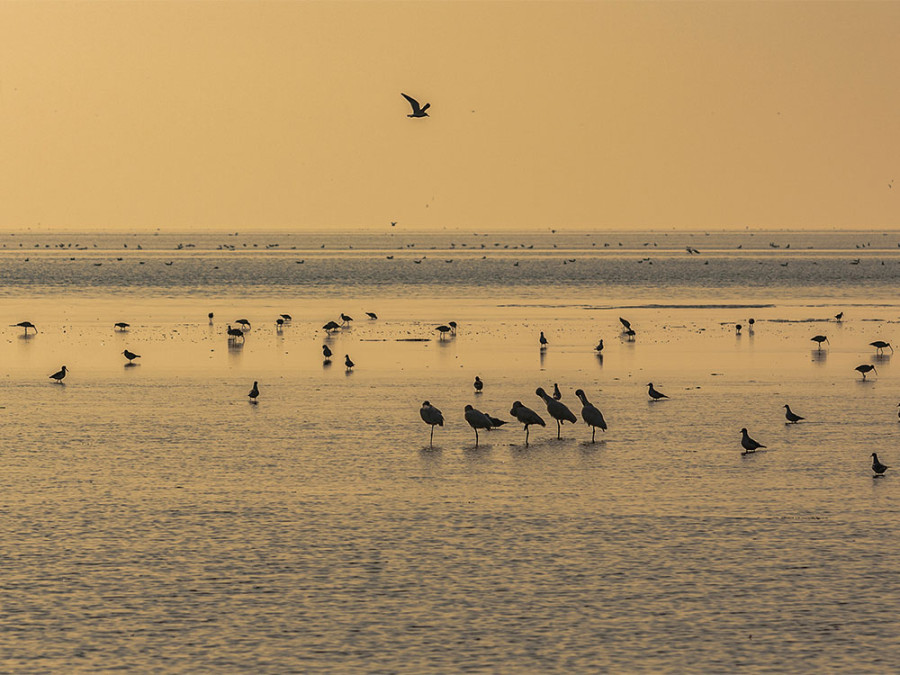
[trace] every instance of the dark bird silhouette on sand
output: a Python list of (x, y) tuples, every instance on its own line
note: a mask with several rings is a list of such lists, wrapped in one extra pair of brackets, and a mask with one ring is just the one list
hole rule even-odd
[(129, 363), (132, 363), (134, 359), (139, 358), (140, 358), (140, 355), (132, 352), (126, 349), (121, 353), (128, 359)]
[(259, 395), (258, 382), (254, 380), (253, 386), (248, 395), (251, 403), (257, 403), (257, 399)]
[(62, 384), (62, 380), (66, 377), (68, 371), (66, 366), (64, 364), (61, 368), (61, 370), (49, 376), (49, 378), (55, 380), (56, 383)]
[(873, 459), (872, 468), (876, 475), (876, 477), (882, 476), (889, 467), (889, 466), (883, 464), (878, 460), (877, 453), (872, 453), (871, 455)]
[(14, 325), (17, 327), (22, 327), (27, 335), (29, 328), (35, 331), (36, 335), (36, 328), (32, 322), (28, 321), (23, 321)]
[(401, 92), (401, 95), (408, 101), (412, 108), (412, 114), (407, 115), (407, 117), (414, 118), (420, 118), (429, 116), (426, 111), (430, 106), (430, 103), (426, 103), (424, 106), (420, 106), (419, 102), (413, 98)]
[(747, 454), (752, 453), (761, 448), (766, 448), (766, 446), (761, 444), (749, 436), (746, 428), (742, 428), (741, 431), (742, 435), (741, 444), (744, 450), (743, 450), (742, 454)]
[(511, 407), (510, 414), (523, 424), (526, 433), (525, 440), (525, 446), (528, 447), (529, 429), (529, 425), (535, 425), (546, 426), (545, 422), (536, 412), (525, 406), (519, 401), (515, 401)]

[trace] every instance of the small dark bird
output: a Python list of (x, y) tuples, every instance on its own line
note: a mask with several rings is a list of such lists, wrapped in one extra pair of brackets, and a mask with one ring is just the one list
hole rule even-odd
[(736, 324), (735, 328), (736, 330), (736, 334), (740, 335), (741, 334), (742, 326), (741, 324)]
[(211, 326), (213, 324), (214, 314), (213, 312), (209, 312), (208, 315), (208, 321)]
[(36, 335), (36, 328), (32, 322), (28, 321), (23, 321), (13, 325), (16, 327), (21, 327), (24, 329), (26, 336), (28, 333), (28, 329), (34, 330)]
[(445, 325), (441, 325), (435, 328), (439, 333), (440, 340), (441, 338), (442, 340), (444, 336), (448, 334), (452, 334), (452, 327)]
[(333, 354), (328, 345), (323, 345), (322, 347), (323, 355), (326, 361), (330, 360)]
[(841, 322), (844, 314), (843, 310), (833, 317), (835, 318), (837, 322)]
[(245, 319), (239, 319), (235, 321), (235, 323), (241, 325), (242, 329), (244, 330), (248, 330), (252, 327), (249, 321)]
[(369, 318), (373, 320), (377, 320), (378, 318), (375, 312), (366, 312), (366, 314)]
[(630, 341), (634, 341), (636, 334), (636, 332), (632, 329), (630, 328), (623, 332), (627, 337), (629, 342)]
[(749, 436), (746, 428), (742, 428), (741, 431), (742, 435), (741, 444), (744, 449), (743, 454), (747, 454), (752, 453), (761, 448), (766, 448), (766, 446), (759, 443), (750, 437)]
[(546, 348), (547, 344), (548, 346), (548, 341), (545, 336), (543, 331), (541, 331), (539, 340), (541, 347), (542, 348)]
[(286, 322), (291, 322), (293, 317), (289, 314), (281, 314), (280, 317)]
[(61, 369), (61, 370), (49, 376), (49, 378), (56, 381), (56, 383), (62, 384), (62, 380), (66, 377), (67, 373), (67, 368), (64, 364)]
[(515, 401), (511, 407), (510, 414), (523, 424), (526, 433), (525, 442), (525, 446), (528, 447), (529, 429), (529, 425), (535, 425), (546, 426), (544, 421), (536, 412), (525, 406), (519, 401)]
[(598, 344), (594, 349), (598, 354), (602, 353), (602, 352), (604, 348), (603, 340), (601, 339)]
[(558, 439), (561, 439), (561, 422), (568, 421), (572, 423), (577, 423), (577, 419), (565, 404), (547, 395), (543, 388), (538, 388), (535, 393), (544, 400), (548, 413), (557, 421), (558, 427)]
[(830, 344), (827, 337), (823, 335), (817, 335), (810, 338), (810, 340), (816, 342), (819, 350), (821, 350), (821, 346), (823, 342), (827, 342)]
[(795, 414), (790, 408), (788, 404), (783, 405), (785, 409), (785, 417), (789, 423), (796, 423), (806, 418)]
[(629, 321), (619, 316), (619, 320), (623, 326), (625, 330), (627, 330), (631, 329), (631, 325)]
[(464, 411), (464, 416), (467, 423), (472, 427), (475, 432), (476, 438), (476, 442), (475, 446), (477, 449), (479, 440), (478, 435), (478, 429), (483, 429), (490, 430), (494, 424), (489, 416), (470, 405), (466, 405)]
[(607, 424), (601, 412), (592, 404), (588, 400), (583, 390), (579, 389), (574, 393), (581, 401), (583, 405), (581, 415), (584, 422), (592, 427), (592, 438), (591, 442), (595, 443), (595, 436), (596, 428), (600, 428), (604, 433), (607, 429)]
[(506, 425), (507, 421), (488, 415), (487, 415), (491, 422), (493, 428), (497, 428)]
[(122, 331), (126, 331), (130, 326), (130, 324), (123, 322), (118, 322), (114, 324), (114, 328), (119, 330)]
[[(401, 95), (408, 101), (412, 108), (412, 114), (406, 116), (410, 118), (421, 118), (429, 116), (426, 111), (430, 106), (430, 103), (426, 103), (423, 107), (413, 98), (401, 92)], [(393, 226), (396, 223), (392, 223)]]
[(754, 318), (750, 318), (748, 321), (749, 326), (751, 331), (752, 331), (755, 324), (755, 320)]
[(333, 321), (328, 321), (323, 327), (324, 330), (331, 332), (338, 330), (340, 327), (340, 325)]
[(257, 403), (257, 399), (259, 395), (258, 382), (254, 380), (253, 386), (248, 395), (251, 403)]
[(435, 426), (444, 426), (444, 419), (440, 410), (431, 405), (429, 401), (424, 401), (420, 410), (420, 415), (423, 421), (431, 426), (430, 447), (433, 447), (433, 434)]
[(231, 340), (241, 337), (242, 342), (245, 338), (244, 333), (241, 329), (233, 329), (229, 323), (227, 326), (227, 334)]
[(883, 464), (878, 460), (877, 453), (872, 453), (871, 455), (873, 459), (872, 468), (876, 475), (876, 477), (882, 476), (889, 467), (889, 466)]
[(340, 317), (342, 321), (342, 325), (353, 321), (353, 318), (343, 313), (341, 313)]
[(354, 363), (349, 357), (349, 355), (345, 355), (345, 365), (347, 370), (349, 371), (353, 368), (355, 364)]
[(868, 372), (872, 372), (878, 373), (874, 365), (867, 364), (863, 364), (856, 367), (855, 370), (861, 373), (864, 381)]
[(868, 344), (876, 348), (876, 354), (882, 354), (885, 348), (889, 348), (893, 354), (893, 349), (889, 342), (878, 340)]
[(484, 384), (480, 378), (479, 376), (475, 376), (475, 379), (473, 384), (475, 389), (477, 393), (481, 393), (483, 389)]
[(133, 362), (134, 359), (139, 358), (140, 358), (140, 355), (134, 353), (126, 349), (121, 353), (128, 359), (129, 363)]
[(660, 392), (655, 389), (652, 382), (648, 384), (648, 394), (652, 400), (658, 400), (668, 398), (668, 396)]
[(562, 395), (560, 391), (557, 383), (554, 383), (554, 387), (553, 398), (556, 400), (561, 400)]
[(276, 320), (276, 330), (280, 331), (283, 328), (285, 321), (283, 318), (279, 318), (277, 319)]

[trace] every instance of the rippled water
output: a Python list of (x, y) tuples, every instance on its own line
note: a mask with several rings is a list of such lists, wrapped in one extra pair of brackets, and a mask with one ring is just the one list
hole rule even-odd
[[(897, 337), (900, 306), (893, 293), (900, 264), (897, 249), (861, 250), (811, 237), (812, 251), (731, 249), (741, 242), (724, 239), (690, 257), (679, 244), (643, 263), (640, 242), (622, 253), (558, 255), (538, 249), (416, 264), (376, 239), (365, 253), (304, 253), (302, 266), (286, 251), (234, 252), (203, 248), (100, 254), (44, 249), (39, 256), (4, 252), (4, 324), (31, 319), (40, 332), (26, 339), (9, 327), (0, 343), (1, 385), (3, 602), (0, 617), (0, 663), (5, 671), (54, 672), (109, 670), (307, 672), (454, 672), (819, 670), (885, 672), (895, 670), (900, 599), (896, 476), (872, 479), (870, 453), (898, 467), (900, 385), (889, 354), (877, 360), (868, 342)], [(611, 427), (594, 446), (586, 425), (532, 429), (530, 448), (514, 422), (476, 439), (461, 415), (466, 403), (505, 419), (516, 398), (544, 414), (534, 389), (557, 382), (576, 413), (575, 388), (584, 388)], [(331, 367), (322, 363), (323, 323), (344, 311), (357, 321), (328, 340), (336, 356)], [(443, 410), (447, 422), (435, 432), (434, 451), (417, 410), (425, 398)], [(242, 346), (228, 345), (223, 324), (241, 317), (254, 323)], [(741, 457), (740, 427), (770, 449)], [(453, 319), (461, 325), (454, 339), (438, 340), (433, 327)], [(672, 398), (657, 404), (646, 400), (649, 380)], [(808, 420), (796, 426), (784, 425), (784, 402)], [(623, 338), (618, 316), (628, 317), (638, 333), (634, 343)], [(64, 362), (72, 371), (63, 386), (46, 378)], [(863, 384), (853, 367), (873, 362), (879, 371)], [(821, 332), (831, 343), (821, 354), (808, 338)], [(260, 381), (260, 404), (246, 402), (253, 380)], [(125, 368), (124, 348), (140, 353), (139, 365)], [(279, 333), (273, 321), (283, 311), (295, 318)], [(602, 336), (606, 345), (602, 362), (591, 349)], [(341, 363), (346, 352), (358, 365), (349, 375)], [(551, 343), (543, 354), (536, 343), (542, 329)], [(487, 383), (478, 396), (470, 384), (477, 374)], [(126, 334), (112, 331), (115, 320), (133, 324)], [(305, 276), (286, 277), (291, 265), (305, 269)]]

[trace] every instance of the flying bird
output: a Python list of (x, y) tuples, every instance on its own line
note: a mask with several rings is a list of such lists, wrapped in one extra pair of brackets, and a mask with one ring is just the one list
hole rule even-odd
[(741, 431), (742, 435), (741, 444), (744, 449), (743, 454), (747, 454), (752, 453), (761, 448), (766, 448), (767, 446), (760, 444), (749, 436), (746, 428), (742, 428)]
[(788, 404), (783, 405), (785, 409), (785, 416), (788, 422), (793, 424), (805, 419), (805, 418), (794, 413), (790, 408)]
[(431, 426), (430, 447), (433, 448), (433, 434), (435, 426), (444, 426), (444, 419), (441, 411), (435, 407), (431, 405), (429, 401), (424, 401), (420, 410), (420, 415), (423, 421)]
[(420, 106), (419, 102), (413, 98), (401, 92), (401, 95), (408, 101), (412, 108), (412, 114), (406, 116), (410, 118), (421, 118), (429, 116), (426, 111), (430, 106), (430, 103), (426, 103), (424, 106)]

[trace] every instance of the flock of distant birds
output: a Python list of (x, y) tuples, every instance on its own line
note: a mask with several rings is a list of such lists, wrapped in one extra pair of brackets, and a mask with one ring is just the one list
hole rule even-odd
[[(555, 382), (553, 394), (549, 395), (543, 388), (537, 388), (535, 393), (544, 403), (548, 414), (557, 424), (557, 439), (561, 438), (562, 423), (577, 423), (577, 417), (561, 400), (561, 391)], [(602, 412), (590, 402), (582, 389), (576, 389), (575, 394), (581, 402), (581, 419), (592, 429), (591, 443), (596, 443), (596, 430), (606, 431), (608, 427)], [(489, 430), (503, 426), (507, 422), (474, 408), (471, 404), (464, 407), (464, 419), (475, 432), (475, 448), (479, 445), (479, 430)], [(516, 400), (508, 413), (522, 424), (525, 432), (525, 448), (529, 445), (530, 426), (546, 427), (546, 422), (538, 413)], [(419, 410), (422, 420), (431, 427), (429, 447), (433, 449), (434, 427), (444, 425), (444, 414), (426, 399)], [(241, 318), (232, 322), (241, 328), (226, 324), (226, 333), (229, 341), (244, 340), (246, 332), (252, 328), (249, 320)], [(746, 428), (741, 428), (742, 455), (751, 454), (768, 447), (751, 438)], [(344, 313), (340, 313), (340, 323), (332, 319), (322, 327), (329, 335), (347, 326), (355, 319)], [(455, 335), (458, 327), (455, 320), (435, 327), (440, 340)], [(889, 467), (880, 462), (876, 453), (871, 453), (874, 477), (882, 477)], [(636, 333), (629, 321), (620, 317), (623, 338), (634, 341)], [(670, 398), (649, 383), (647, 385), (649, 400), (653, 402)], [(806, 419), (793, 412), (789, 405), (784, 404), (785, 418), (790, 425), (798, 423)], [(62, 384), (70, 370), (64, 364), (59, 370), (48, 377), (56, 383)], [(876, 348), (876, 355), (882, 355), (885, 348), (894, 351), (889, 341), (877, 340), (868, 344)], [(861, 364), (855, 368), (865, 381), (868, 372), (877, 372), (873, 364)], [(291, 314), (281, 314), (276, 320), (276, 330), (280, 330), (293, 320)], [(256, 404), (260, 393), (258, 381), (254, 381), (248, 396), (251, 403)], [(27, 337), (29, 329), (37, 333), (37, 327), (30, 321), (22, 321), (12, 326), (23, 328)], [(821, 351), (823, 343), (830, 343), (826, 335), (815, 335), (811, 339)], [(330, 364), (333, 353), (328, 344), (322, 344), (322, 351), (326, 364)], [(122, 353), (131, 365), (141, 356), (125, 348)], [(480, 376), (476, 376), (473, 384), (476, 394), (483, 391), (484, 383)], [(547, 349), (549, 342), (542, 330), (538, 339), (540, 350)], [(124, 332), (131, 328), (128, 322), (116, 322), (113, 330)], [(355, 366), (349, 354), (345, 354), (345, 367), (349, 373)], [(601, 357), (604, 346), (602, 338), (593, 350)], [(748, 321), (750, 332), (754, 330), (755, 320), (751, 317)], [(377, 320), (377, 313), (365, 312), (369, 319)], [(735, 324), (735, 330), (739, 335), (743, 328), (742, 324)], [(207, 317), (211, 326), (214, 320), (214, 313), (210, 312)], [(844, 319), (841, 311), (834, 318), (839, 323)]]

